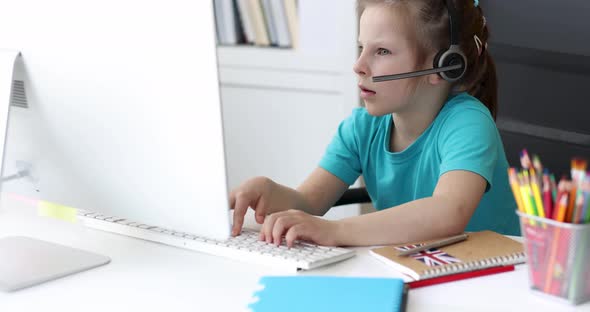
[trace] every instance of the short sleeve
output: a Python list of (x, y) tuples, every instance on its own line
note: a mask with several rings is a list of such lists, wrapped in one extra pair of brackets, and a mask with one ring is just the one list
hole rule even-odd
[(340, 123), (336, 133), (328, 146), (324, 155), (320, 162), (319, 166), (331, 173), (349, 185), (353, 184), (361, 174), (361, 168), (359, 154), (359, 146), (355, 130), (357, 117), (360, 112), (360, 108), (355, 108), (350, 116)]
[(478, 109), (465, 109), (450, 115), (444, 123), (441, 129), (438, 140), (438, 146), (441, 158), (440, 175), (453, 170), (464, 170), (473, 172), (483, 177), (487, 182), (486, 192), (492, 187), (493, 175), (498, 158), (499, 144), (501, 144), (496, 126), (491, 116)]

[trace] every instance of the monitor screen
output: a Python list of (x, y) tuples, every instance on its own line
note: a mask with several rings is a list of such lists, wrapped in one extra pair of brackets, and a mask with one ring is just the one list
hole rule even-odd
[(10, 108), (3, 171), (5, 175), (18, 171), (18, 163), (31, 165), (35, 179), (20, 179), (4, 183), (2, 191), (50, 202), (198, 235), (221, 239), (229, 236), (228, 196), (215, 41), (214, 15), (211, 1), (170, 0), (164, 1), (126, 0), (81, 1), (73, 0), (21, 0), (4, 3), (0, 12), (0, 49), (18, 50), (22, 53), (14, 74), (15, 83), (20, 84), (26, 95), (26, 102)]

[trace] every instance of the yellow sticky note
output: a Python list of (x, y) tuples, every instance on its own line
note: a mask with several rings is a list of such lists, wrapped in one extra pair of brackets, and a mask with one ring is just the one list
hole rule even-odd
[(74, 223), (77, 222), (77, 209), (61, 205), (43, 201), (39, 201), (37, 207), (38, 215), (45, 217), (50, 217), (70, 222)]

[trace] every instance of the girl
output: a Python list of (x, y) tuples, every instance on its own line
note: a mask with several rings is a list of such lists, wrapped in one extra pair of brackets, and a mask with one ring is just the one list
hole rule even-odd
[[(341, 245), (348, 246), (393, 244), (449, 236), (465, 231), (489, 229), (506, 234), (518, 234), (518, 222), (515, 214), (516, 206), (508, 183), (507, 172), (508, 166), (500, 137), (494, 121), (497, 101), (497, 86), (494, 62), (487, 50), (488, 30), (478, 0), (369, 0), (358, 0), (360, 56), (353, 68), (359, 79), (359, 89), (366, 108), (355, 108), (350, 117), (343, 121), (316, 170), (295, 190), (263, 177), (252, 178), (230, 193), (230, 204), (234, 211), (233, 235), (239, 235), (248, 206), (254, 209), (256, 221), (261, 224), (260, 239), (278, 245), (284, 236), (289, 247), (297, 239), (309, 240), (322, 245)], [(372, 77), (432, 68), (439, 51), (449, 50), (452, 34), (458, 34), (456, 39), (465, 57), (466, 69), (461, 79), (450, 83), (443, 73), (383, 82), (373, 82)], [(335, 221), (320, 218), (361, 174), (377, 212)], [(450, 20), (449, 16), (458, 18), (459, 22)], [(452, 76), (458, 72), (447, 72)]]

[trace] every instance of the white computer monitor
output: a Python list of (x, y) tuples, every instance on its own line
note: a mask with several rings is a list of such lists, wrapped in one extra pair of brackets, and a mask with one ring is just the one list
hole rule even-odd
[(16, 164), (30, 164), (35, 178), (15, 180), (2, 186), (2, 191), (59, 204), (216, 239), (229, 238), (230, 224), (221, 110), (212, 1), (200, 0), (169, 0), (165, 1), (125, 0), (82, 1), (78, 0), (20, 0), (4, 2), (0, 10), (0, 49), (19, 50), (22, 54), (14, 72), (15, 80), (24, 82), (27, 108), (11, 107), (3, 168), (4, 175), (19, 171)]

